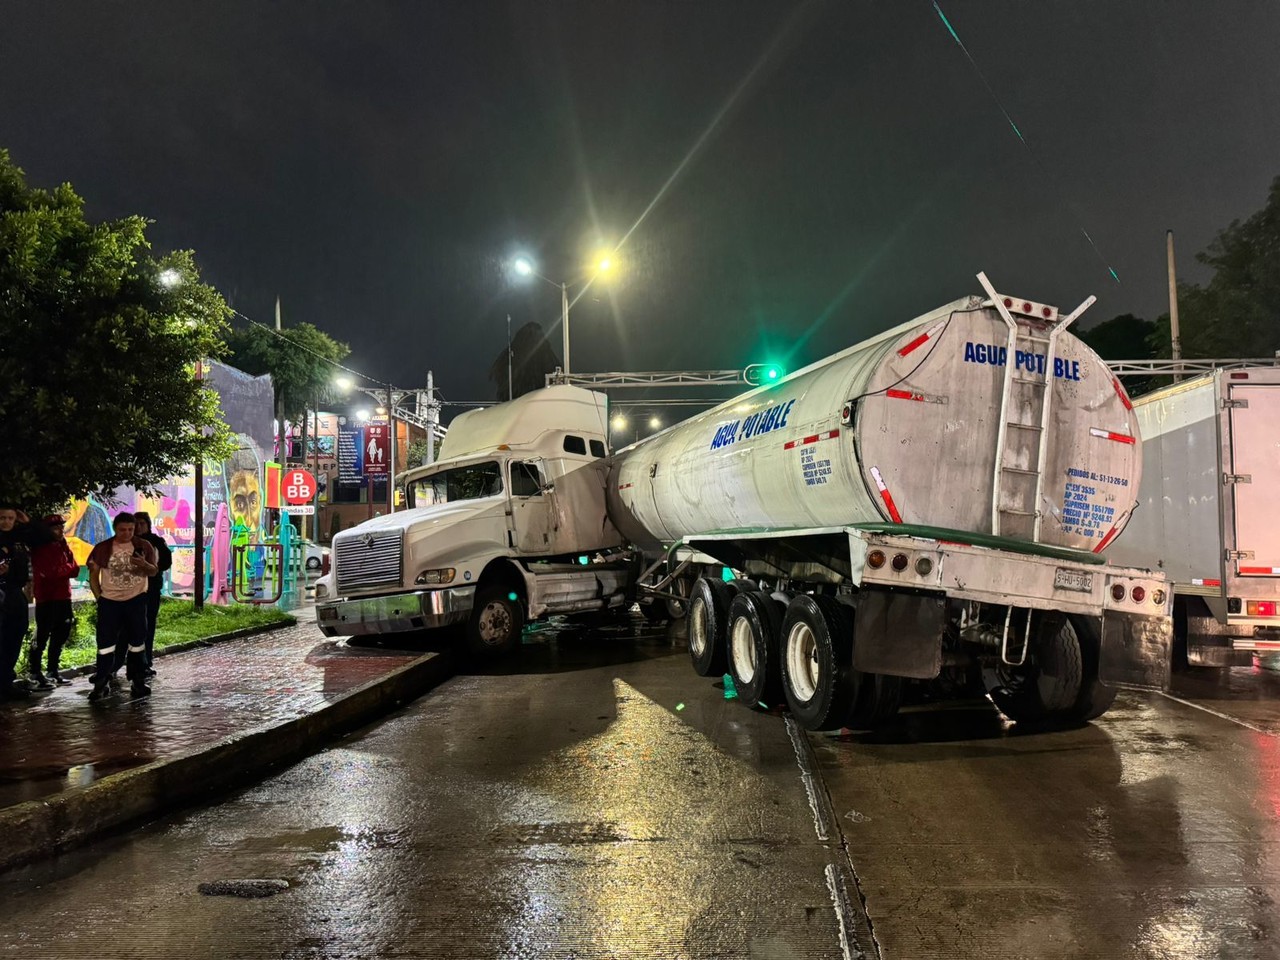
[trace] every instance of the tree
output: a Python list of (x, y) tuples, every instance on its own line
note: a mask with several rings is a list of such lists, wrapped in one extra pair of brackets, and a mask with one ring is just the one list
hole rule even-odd
[(335, 340), (309, 323), (300, 323), (278, 331), (256, 324), (231, 330), (227, 336), (228, 362), (253, 375), (271, 374), (278, 408), (288, 418), (296, 420), (316, 401), (332, 400), (335, 365), (350, 355), (349, 345)]
[[(1191, 358), (1272, 357), (1280, 346), (1280, 176), (1272, 182), (1266, 205), (1244, 221), (1235, 221), (1219, 232), (1207, 249), (1196, 256), (1199, 261), (1215, 270), (1211, 280), (1203, 286), (1180, 283), (1177, 291), (1183, 356)], [(1170, 355), (1168, 315), (1160, 317), (1152, 341), (1162, 357)]]
[[(516, 331), (510, 344), (512, 393), (517, 397), (546, 385), (546, 377), (561, 365), (559, 358), (548, 342), (546, 334), (540, 323), (530, 321)], [(489, 373), (489, 379), (496, 384), (497, 399), (501, 402), (513, 398), (508, 395), (508, 348), (504, 347), (495, 359)]]
[(71, 498), (128, 485), (145, 490), (184, 470), (199, 457), (219, 458), (230, 453), (229, 431), (220, 418), (216, 394), (200, 385), (195, 376), (198, 361), (220, 355), (229, 309), (215, 289), (201, 283), (193, 254), (184, 250), (153, 260), (142, 216), (91, 224), (84, 216), (84, 202), (67, 183), (49, 191), (29, 187), (24, 174), (0, 149), (0, 424), (0, 497), (21, 503), (30, 511), (56, 509)]

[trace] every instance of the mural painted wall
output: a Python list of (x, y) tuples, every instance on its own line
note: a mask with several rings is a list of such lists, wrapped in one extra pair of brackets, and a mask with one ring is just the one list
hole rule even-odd
[[(232, 524), (253, 541), (261, 539), (265, 521), (264, 470), (268, 452), (274, 449), (272, 384), (270, 376), (252, 376), (227, 365), (209, 361), (206, 383), (217, 392), (225, 421), (237, 437), (238, 449), (226, 461), (207, 461), (204, 466), (204, 493), (202, 507), (206, 544), (212, 543), (215, 522), (219, 506), (226, 503)], [(194, 470), (165, 481), (150, 495), (122, 486), (109, 495), (73, 501), (68, 510), (67, 539), (78, 561), (84, 564), (93, 545), (111, 536), (111, 518), (116, 512), (146, 510), (152, 515), (154, 529), (175, 548), (171, 579), (173, 592), (190, 592), (194, 581), (194, 543), (195, 537)]]

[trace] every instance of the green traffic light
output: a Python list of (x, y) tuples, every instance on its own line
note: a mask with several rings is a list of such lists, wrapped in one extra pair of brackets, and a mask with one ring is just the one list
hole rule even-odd
[(766, 371), (766, 375), (769, 380), (776, 380), (781, 376), (781, 372), (779, 368), (775, 366), (769, 366)]

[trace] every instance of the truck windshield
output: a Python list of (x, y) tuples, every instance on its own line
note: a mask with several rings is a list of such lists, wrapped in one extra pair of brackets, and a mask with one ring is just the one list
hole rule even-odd
[(427, 506), (435, 504), (488, 497), (500, 494), (503, 488), (500, 468), (498, 462), (482, 462), (442, 471), (415, 481), (409, 487), (410, 506)]

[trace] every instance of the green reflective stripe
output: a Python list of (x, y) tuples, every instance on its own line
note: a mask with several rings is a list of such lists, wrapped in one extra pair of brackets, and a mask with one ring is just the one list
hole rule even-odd
[(855, 529), (877, 534), (907, 536), (927, 539), (948, 541), (980, 547), (1045, 557), (1089, 565), (1101, 565), (1107, 563), (1102, 556), (1085, 551), (1056, 547), (992, 535), (916, 524), (896, 524), (885, 522), (850, 524)]

